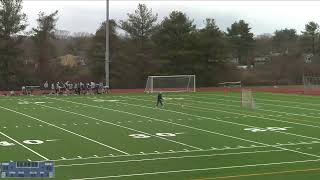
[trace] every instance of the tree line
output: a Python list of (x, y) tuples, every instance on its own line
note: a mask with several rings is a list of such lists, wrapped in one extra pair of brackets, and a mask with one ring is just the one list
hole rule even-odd
[[(198, 28), (190, 17), (180, 11), (174, 11), (160, 21), (158, 15), (144, 4), (139, 4), (135, 11), (127, 14), (127, 19), (117, 21), (111, 19), (109, 24), (110, 36), (110, 75), (112, 88), (139, 88), (144, 87), (148, 75), (160, 75), (193, 74), (197, 75), (197, 86), (214, 86), (223, 81), (254, 81), (265, 80), (272, 81), (281, 79), (285, 76), (292, 76), (284, 78), (299, 80), (299, 75), (290, 72), (302, 67), (293, 60), (305, 53), (311, 53), (318, 56), (320, 51), (319, 36), (319, 25), (312, 21), (305, 25), (305, 30), (299, 35), (295, 29), (286, 29), (277, 30), (272, 34), (254, 35), (250, 26), (246, 21), (240, 20), (233, 23), (224, 31), (219, 28), (213, 18), (204, 19), (204, 28)], [(38, 84), (47, 81), (104, 81), (105, 45), (105, 34), (106, 22), (102, 22), (95, 34), (83, 33), (76, 33), (72, 35), (68, 31), (56, 30), (59, 14), (58, 10), (50, 14), (39, 12), (36, 26), (29, 32), (23, 33), (27, 26), (27, 17), (22, 11), (23, 0), (0, 0), (0, 89), (10, 89), (26, 85)], [(268, 56), (274, 52), (285, 56), (283, 61), (274, 61), (262, 68), (256, 68), (245, 72), (239, 69), (236, 64), (229, 62), (233, 59), (237, 59), (240, 65), (254, 65), (254, 57)], [(84, 65), (73, 67), (63, 66), (56, 59), (67, 54), (71, 54), (84, 59)], [(275, 69), (283, 73), (283, 69), (279, 68), (284, 61), (286, 66), (290, 64), (294, 66), (287, 74), (275, 77)]]

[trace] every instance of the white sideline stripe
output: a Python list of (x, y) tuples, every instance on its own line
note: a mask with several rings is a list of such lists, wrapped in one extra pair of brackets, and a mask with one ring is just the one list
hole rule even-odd
[[(285, 123), (289, 123), (299, 125), (309, 126), (317, 128), (320, 128), (320, 126), (310, 125), (298, 123), (291, 122), (279, 120), (268, 118), (251, 115), (245, 115), (240, 113), (234, 112), (229, 112), (221, 110), (205, 108), (203, 107), (196, 107), (188, 105), (186, 105), (186, 106), (194, 108), (203, 109), (213, 111), (217, 111), (226, 113), (230, 113), (238, 115), (253, 117), (257, 118), (270, 120), (273, 121), (277, 121)], [(285, 132), (279, 131), (273, 131), (278, 133), (290, 135), (300, 137), (316, 140), (320, 140), (319, 138), (312, 137), (308, 136), (305, 136), (297, 134)], [(217, 121), (228, 123), (232, 124), (245, 126), (254, 128), (253, 127), (255, 126), (249, 126), (249, 125), (232, 122), (215, 119), (214, 118), (202, 117), (203, 118), (212, 120)], [(171, 110), (161, 109), (160, 110), (173, 112), (180, 113), (191, 116), (197, 116), (195, 115), (189, 114), (175, 111)], [(133, 99), (143, 101), (151, 101), (149, 100), (140, 100), (140, 99), (125, 97), (128, 99)], [(147, 108), (151, 108), (149, 107), (148, 107), (140, 105), (130, 104), (133, 106), (138, 106)], [(196, 101), (188, 100), (194, 102), (203, 103), (200, 101)], [(169, 104), (177, 105), (179, 104), (171, 103), (166, 103)], [(126, 104), (128, 104), (127, 102)], [(209, 104), (211, 104), (210, 102)], [(219, 104), (218, 102), (217, 104)]]
[[(276, 111), (267, 109), (256, 108), (259, 110), (269, 112), (275, 112), (283, 114), (299, 116), (315, 118), (320, 118), (320, 117), (312, 116), (304, 114), (299, 114), (287, 112), (280, 111)], [(262, 103), (255, 103), (258, 104), (262, 104), (272, 106), (278, 106), (290, 108), (294, 108), (307, 110), (320, 111), (320, 110), (315, 109), (305, 108), (290, 106), (281, 105), (277, 105)], [(208, 98), (222, 101), (227, 102), (238, 102), (239, 104), (239, 101), (234, 100), (230, 100), (220, 99), (212, 97), (208, 97), (205, 99), (209, 99)], [(228, 106), (238, 107), (240, 106), (232, 105), (229, 104), (229, 105), (218, 103), (214, 103), (216, 104)], [(195, 98), (206, 98), (204, 97), (197, 97), (189, 95), (185, 95)], [(218, 95), (214, 95), (212, 96), (216, 96)], [(207, 102), (203, 102), (201, 103), (205, 103)], [(220, 97), (222, 96), (217, 96)], [(211, 104), (213, 103), (208, 103)]]
[(193, 146), (187, 144), (172, 140), (159, 136), (148, 133), (131, 128), (124, 126), (112, 123), (108, 121), (106, 121), (96, 118), (82, 114), (66, 110), (60, 109), (55, 107), (44, 105), (38, 105), (44, 107), (53, 109), (68, 113), (73, 114), (87, 118), (102, 122), (108, 124), (119, 127), (133, 131), (149, 135), (150, 136), (156, 137), (161, 139), (164, 140), (168, 141), (185, 146), (193, 148), (194, 149), (201, 150), (203, 149)]
[[(275, 106), (291, 108), (307, 110), (316, 111), (320, 111), (320, 110), (316, 109), (308, 108), (299, 107), (295, 106), (282, 105), (278, 104), (271, 104), (259, 102), (256, 102), (256, 104), (258, 104), (270, 106)], [(293, 102), (278, 100), (267, 100), (260, 98), (255, 98), (256, 100), (267, 101), (284, 102), (290, 103), (299, 104), (298, 102)], [(207, 94), (206, 93), (206, 97), (212, 99), (214, 99), (222, 101), (227, 101), (224, 99), (220, 99), (212, 97), (208, 97), (208, 96), (223, 97), (219, 95)], [(180, 95), (183, 96), (187, 96), (197, 98), (206, 98), (204, 97), (198, 97), (190, 95)], [(231, 102), (235, 102), (239, 103), (241, 101), (237, 100), (226, 100)], [(235, 99), (236, 97), (227, 96), (230, 98), (228, 99)], [(203, 95), (202, 93), (200, 96)]]
[[(265, 109), (257, 108), (258, 110), (268, 112), (274, 112), (272, 113), (298, 116), (313, 118), (320, 118), (320, 117), (312, 116), (304, 114), (299, 114), (287, 112), (271, 110), (269, 109)], [(293, 124), (300, 125), (317, 128), (320, 128), (320, 126), (307, 124), (299, 123), (297, 122), (287, 121), (276, 119), (267, 118), (263, 117), (255, 116), (257, 118), (267, 119), (272, 121), (276, 121)], [(223, 105), (223, 106), (236, 107), (238, 108), (239, 106), (228, 104), (219, 103), (215, 102), (214, 103), (210, 102), (203, 101), (189, 100), (189, 101), (204, 104)], [(305, 120), (295, 119), (294, 120), (307, 122), (309, 123), (313, 123), (320, 124), (320, 122), (313, 122)], [(213, 99), (222, 101), (226, 102), (231, 101), (233, 100), (226, 100), (209, 97), (211, 99)], [(193, 98), (203, 99), (206, 97), (197, 97), (189, 95), (185, 95), (185, 96), (189, 96)], [(279, 117), (283, 115), (266, 115), (269, 116), (277, 116)], [(211, 109), (212, 110), (218, 111), (222, 111), (223, 110)], [(237, 112), (225, 112), (227, 113), (231, 113), (233, 114)], [(253, 117), (253, 115), (247, 115), (250, 116)], [(283, 117), (286, 119), (288, 119), (289, 118)], [(199, 107), (194, 107), (197, 108), (201, 108)], [(171, 104), (173, 103), (169, 103), (167, 104)], [(246, 115), (244, 115), (242, 114), (244, 116), (248, 116)], [(208, 99), (207, 97), (206, 99)], [(291, 119), (293, 119), (292, 117)]]
[[(187, 154), (197, 152), (202, 152), (217, 151), (234, 150), (245, 149), (249, 149), (266, 148), (270, 146), (265, 146), (259, 145), (261, 146), (254, 145), (250, 145), (252, 146), (239, 146), (235, 148), (231, 148), (227, 149), (223, 148), (216, 148), (212, 147), (211, 149), (199, 150), (192, 150), (184, 149), (181, 151), (168, 152), (164, 152), (154, 151), (154, 153), (135, 154), (126, 155), (108, 156), (99, 156), (93, 155), (94, 157), (81, 158), (84, 159), (99, 159), (112, 157), (114, 158), (119, 157), (123, 157), (142, 156), (154, 155), (173, 154), (182, 154), (180, 153)], [(292, 143), (288, 142), (287, 144), (278, 144), (273, 146), (277, 147), (286, 146), (291, 146), (306, 145), (319, 144), (320, 142), (310, 142)], [(78, 160), (78, 158), (71, 158), (69, 159), (64, 159), (64, 161)], [(51, 160), (54, 161), (63, 161), (60, 159), (56, 160)]]
[(167, 157), (159, 158), (141, 159), (128, 160), (112, 161), (99, 162), (87, 163), (70, 164), (62, 165), (57, 165), (54, 167), (62, 167), (79, 166), (91, 165), (104, 164), (113, 164), (118, 163), (137, 162), (151, 161), (162, 160), (176, 159), (193, 158), (207, 157), (218, 156), (234, 155), (245, 154), (254, 154), (261, 153), (278, 152), (282, 152), (286, 150), (270, 150), (268, 151), (260, 151), (244, 152), (234, 153), (216, 154), (197, 155), (189, 156), (183, 156)]
[[(155, 108), (141, 105), (125, 103), (121, 102), (117, 102), (117, 103), (130, 105), (132, 106), (145, 107), (143, 108), (156, 109), (158, 110), (172, 112), (185, 115), (196, 117), (200, 117), (206, 119), (220, 122), (237, 125), (240, 126), (248, 127), (252, 128), (256, 128), (257, 127), (245, 124), (237, 123), (229, 121), (226, 121), (219, 119), (212, 118), (201, 116), (185, 113), (177, 111), (164, 109)], [(320, 138), (311, 137), (309, 136), (305, 136), (297, 134), (279, 131), (272, 131), (278, 133), (283, 134), (300, 137), (316, 140), (320, 140)], [(248, 116), (253, 117), (270, 120), (275, 121), (279, 121), (273, 119), (262, 117), (250, 115), (245, 115), (240, 113), (232, 112), (228, 112), (229, 113), (240, 115)], [(190, 106), (191, 105), (184, 105), (186, 106), (194, 108), (210, 110), (222, 112), (227, 112), (222, 110), (211, 109), (207, 108)], [(126, 99), (131, 99), (143, 101), (150, 101), (148, 100), (142, 100), (134, 98), (128, 98)], [(169, 104), (177, 105), (179, 104), (171, 103), (166, 103)], [(320, 127), (316, 126), (316, 127), (320, 128)], [(285, 120), (284, 122), (286, 122)]]
[[(267, 109), (256, 108), (259, 109), (257, 110), (268, 112), (273, 112), (273, 113), (289, 115), (299, 116), (313, 118), (318, 118), (320, 117), (306, 115), (304, 114), (297, 114), (288, 112), (278, 111)], [(232, 102), (238, 102), (240, 101), (236, 101), (230, 100), (220, 99), (212, 97), (204, 98), (206, 97), (199, 97), (188, 95), (186, 95), (193, 98), (204, 99), (208, 99), (208, 98), (222, 101), (227, 102), (231, 101)], [(233, 107), (237, 107), (238, 108), (240, 106), (228, 104), (217, 103), (217, 102), (212, 103), (204, 101), (198, 101), (200, 103), (213, 104), (227, 106)], [(320, 122), (314, 122), (306, 120), (296, 119), (294, 119), (294, 120), (306, 122), (311, 123), (320, 124)], [(312, 126), (318, 128), (320, 128), (319, 126), (312, 125), (306, 124), (300, 124), (298, 125)], [(266, 115), (269, 116), (276, 116), (280, 117), (282, 115)], [(286, 123), (295, 123), (290, 121)], [(289, 118), (283, 117), (287, 119)], [(198, 102), (197, 101), (193, 101), (196, 102)], [(217, 95), (212, 95), (215, 96)], [(293, 119), (292, 117), (291, 119)]]
[[(184, 105), (187, 107), (190, 107), (205, 110), (216, 111), (221, 112), (238, 115), (245, 116), (253, 117), (256, 118), (263, 119), (280, 122), (292, 124), (306, 126), (316, 128), (320, 128), (320, 126), (313, 125), (300, 123), (296, 122), (282, 120), (269, 118), (265, 117), (258, 116), (254, 115), (244, 114), (236, 112), (231, 112), (218, 109), (212, 109), (201, 107), (196, 107), (188, 105)], [(186, 101), (199, 103), (201, 104), (205, 103), (204, 104), (222, 105), (224, 106), (235, 107), (239, 108), (239, 106), (226, 104), (218, 103), (214, 102), (214, 103), (202, 101), (190, 100), (186, 100)], [(270, 112), (274, 112), (289, 115), (293, 115), (306, 117), (315, 118), (320, 118), (320, 117), (317, 117), (305, 115), (292, 113), (275, 111), (273, 110), (258, 109), (259, 110)], [(177, 105), (177, 106), (180, 104), (170, 103), (166, 103), (168, 104)], [(128, 97), (126, 98), (139, 100), (140, 99), (134, 98), (130, 98)], [(140, 100), (142, 101), (152, 101), (150, 100)], [(198, 97), (193, 97), (196, 98)]]
[(166, 171), (152, 172), (144, 173), (128, 174), (118, 175), (99, 177), (90, 177), (84, 178), (70, 179), (73, 180), (80, 180), (99, 179), (120, 178), (123, 177), (142, 176), (149, 175), (166, 174), (175, 173), (186, 172), (205, 171), (213, 170), (230, 169), (243, 168), (250, 167), (269, 166), (275, 165), (290, 164), (304, 163), (311, 162), (316, 162), (320, 161), (320, 159), (315, 159), (313, 160), (295, 161), (281, 162), (273, 163), (255, 164), (251, 164), (235, 166), (216, 167), (211, 168), (187, 169), (180, 170)]
[[(305, 115), (307, 114), (297, 114), (288, 112), (269, 110), (265, 109), (257, 108), (258, 110), (268, 112), (272, 112), (281, 114), (298, 116), (314, 118), (320, 118), (320, 117)], [(186, 96), (194, 98), (205, 99), (203, 98), (208, 99), (208, 98), (222, 101), (227, 102), (238, 102), (239, 104), (239, 101), (230, 100), (220, 99), (212, 97), (201, 97), (190, 95), (180, 95), (182, 96)], [(212, 103), (203, 101), (197, 101), (193, 100), (194, 103), (195, 102), (209, 104), (224, 105), (222, 106), (237, 107), (237, 108), (240, 106), (235, 105), (218, 103), (216, 102)], [(308, 124), (304, 124), (295, 122), (287, 121), (281, 121), (284, 122), (289, 123), (296, 124), (313, 127), (318, 128), (320, 128), (320, 126), (317, 126)], [(313, 123), (320, 124), (320, 122), (313, 122), (305, 120), (295, 119), (294, 120), (307, 122), (309, 123)], [(130, 98), (135, 97), (143, 97), (141, 96), (121, 96), (124, 97)], [(280, 121), (282, 120), (271, 119), (270, 120), (276, 121)], [(215, 96), (221, 97), (223, 96), (216, 95), (212, 95)], [(275, 115), (266, 115), (269, 116), (277, 116)], [(172, 103), (168, 103), (166, 104), (170, 104)], [(191, 101), (193, 101), (192, 100), (188, 100)], [(282, 115), (277, 115), (280, 116)], [(259, 118), (258, 115), (257, 117)], [(121, 97), (120, 95), (119, 97)]]
[(39, 153), (24, 145), (16, 140), (1, 132), (0, 133), (0, 134), (6, 137), (16, 143), (23, 147), (31, 152), (44, 159), (45, 160), (49, 160), (49, 159)]
[[(232, 124), (248, 127), (255, 128), (255, 126), (254, 126), (243, 124), (232, 122), (206, 117), (195, 115), (190, 114), (176, 111), (164, 109), (161, 109), (159, 110), (173, 112), (182, 114), (196, 117), (200, 117), (205, 119), (209, 119), (215, 121)], [(312, 137), (291, 133), (279, 131), (272, 131), (275, 132), (282, 134), (290, 135), (300, 137), (307, 138), (315, 140), (320, 140), (319, 138)], [(159, 109), (157, 108), (149, 107), (141, 105), (132, 104), (120, 102), (118, 102), (116, 103), (124, 104), (141, 107), (152, 109)], [(286, 150), (302, 154), (309, 155), (315, 157), (320, 157), (320, 156), (315, 155), (307, 153), (304, 153), (302, 152), (289, 149)], [(195, 107), (189, 105), (185, 105), (194, 108), (206, 109), (211, 110), (211, 109), (205, 108)], [(134, 99), (142, 101), (149, 101), (147, 100), (142, 100), (134, 98), (127, 98), (130, 99)], [(212, 109), (212, 110), (216, 111), (225, 112), (227, 111)], [(240, 113), (234, 113), (232, 114), (243, 115)], [(268, 118), (260, 117), (264, 119), (268, 119), (273, 120), (269, 118)], [(168, 104), (172, 104), (176, 105), (178, 104), (172, 103), (166, 103)], [(244, 115), (247, 116), (253, 116), (251, 115)], [(253, 117), (257, 117), (259, 116), (255, 116)], [(275, 119), (274, 121), (276, 121)]]
[[(184, 105), (187, 107), (195, 108), (203, 110), (214, 111), (222, 112), (231, 114), (240, 115), (245, 117), (246, 116), (262, 119), (266, 119), (268, 120), (280, 122), (287, 123), (291, 124), (300, 125), (317, 128), (320, 128), (320, 126), (312, 125), (308, 124), (304, 124), (296, 122), (287, 121), (276, 119), (275, 119), (264, 117), (253, 115), (244, 114), (236, 112), (230, 112), (222, 110), (216, 109), (212, 109), (201, 107), (196, 107), (188, 105)], [(220, 105), (233, 107), (237, 107), (238, 108), (240, 106), (233, 105), (229, 105), (218, 103), (214, 103), (199, 101), (191, 100), (187, 100), (189, 101), (203, 104), (203, 103), (207, 104)], [(194, 115), (180, 112), (170, 110), (172, 111), (170, 112), (174, 112), (190, 116), (201, 117), (201, 116)], [(142, 101), (146, 101), (151, 102), (151, 100), (146, 100), (129, 97), (123, 97), (122, 95), (122, 98), (133, 99)], [(175, 106), (180, 106), (179, 104), (173, 103), (166, 103), (168, 104), (177, 105)], [(171, 111), (169, 110), (162, 109), (160, 110), (167, 111)], [(288, 114), (289, 113), (283, 112), (284, 114)], [(205, 118), (208, 119), (212, 119), (214, 118)], [(272, 111), (270, 110), (265, 110), (268, 111)], [(278, 111), (274, 111), (272, 112), (276, 112)], [(216, 120), (218, 120), (219, 119), (214, 119)], [(277, 112), (280, 113), (282, 112)], [(233, 122), (228, 122), (231, 123)], [(119, 101), (118, 103), (120, 103)]]
[[(255, 98), (260, 100), (263, 101), (279, 102), (291, 103), (295, 104), (306, 105), (319, 106), (320, 104), (305, 103), (293, 101), (280, 100), (272, 99), (257, 98)], [(215, 96), (222, 97), (224, 96), (214, 94), (202, 93), (204, 95), (210, 95)], [(286, 94), (277, 94), (273, 93), (269, 94), (268, 92), (268, 95), (281, 95), (279, 96), (288, 95)], [(236, 99), (237, 97), (228, 96), (231, 98)], [(308, 96), (303, 96), (303, 98), (310, 97)], [(311, 98), (313, 98), (312, 96)], [(301, 100), (300, 98), (299, 100)]]
[[(320, 126), (305, 124), (293, 122), (287, 121), (279, 120), (263, 117), (256, 116), (252, 115), (245, 115), (240, 113), (234, 112), (229, 112), (221, 110), (205, 108), (203, 107), (198, 107), (188, 106), (190, 107), (202, 109), (204, 109), (229, 113), (246, 116), (259, 118), (261, 119), (265, 119), (273, 121), (277, 121), (287, 123), (306, 126), (317, 128), (320, 128)], [(285, 112), (270, 110), (259, 109), (259, 110), (271, 112), (280, 113), (288, 115), (293, 115), (309, 117), (313, 118), (314, 116), (310, 116), (302, 114), (289, 113)], [(319, 138), (318, 138), (307, 136), (300, 135), (292, 133), (278, 131), (274, 131), (276, 132), (284, 134), (296, 136), (306, 138), (317, 140), (320, 140)], [(199, 103), (214, 104), (228, 106), (237, 107), (239, 106), (233, 105), (229, 105), (218, 103), (213, 103), (202, 101), (189, 100), (189, 101)], [(195, 98), (201, 98), (203, 99), (205, 97), (197, 97), (189, 95), (184, 95), (182, 96), (187, 96)], [(214, 98), (210, 98), (213, 99), (225, 101), (227, 101), (226, 100)], [(167, 103), (170, 104), (175, 104), (173, 103)], [(316, 118), (320, 118), (320, 117), (315, 117)], [(175, 105), (177, 105), (176, 103)], [(279, 114), (278, 116), (280, 116)]]
[[(147, 118), (148, 119), (152, 119), (156, 121), (164, 122), (169, 124), (173, 124), (179, 126), (185, 127), (196, 130), (209, 133), (231, 138), (248, 142), (256, 144), (258, 144), (285, 150), (293, 152), (300, 154), (306, 155), (319, 158), (320, 156), (314, 155), (315, 154), (306, 153), (298, 151), (285, 148), (281, 147), (278, 147), (271, 145), (250, 140), (237, 137), (224, 134), (206, 130), (198, 128), (185, 125), (177, 123), (171, 122), (170, 122), (163, 120), (146, 116), (128, 112), (124, 111), (117, 110), (109, 108), (106, 108), (88, 104), (81, 103), (70, 101), (59, 99), (54, 98), (50, 98), (50, 99), (54, 99), (60, 101), (67, 102), (80, 105), (98, 108), (117, 112), (131, 115), (139, 117)], [(117, 103), (119, 103), (118, 101)]]
[(11, 109), (0, 106), (0, 108), (4, 109), (8, 111), (15, 112), (13, 113), (19, 114), (26, 117), (30, 118), (43, 123), (48, 125), (59, 129), (74, 135), (78, 136), (82, 138), (98, 144), (109, 148), (127, 155), (130, 154), (125, 152), (110, 146), (104, 144), (100, 142), (96, 141), (92, 139), (76, 133), (60, 127), (44, 121), (34, 117), (28, 115)]

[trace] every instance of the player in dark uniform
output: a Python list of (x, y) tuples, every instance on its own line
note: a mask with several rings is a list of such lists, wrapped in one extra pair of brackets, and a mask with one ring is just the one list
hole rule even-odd
[(161, 107), (163, 107), (163, 99), (162, 94), (163, 93), (159, 92), (157, 98), (157, 102), (156, 106), (158, 107), (160, 103)]
[(76, 93), (79, 95), (81, 95), (82, 85), (81, 81), (80, 83), (76, 84), (77, 86)]

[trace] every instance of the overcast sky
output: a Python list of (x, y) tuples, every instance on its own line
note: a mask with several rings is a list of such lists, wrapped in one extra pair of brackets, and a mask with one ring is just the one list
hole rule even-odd
[[(266, 33), (273, 33), (276, 29), (293, 28), (299, 33), (303, 30), (306, 23), (310, 21), (314, 21), (320, 24), (320, 1), (230, 1), (155, 1), (148, 0), (142, 1), (137, 1), (133, 0), (129, 1), (110, 0), (110, 18), (118, 20), (116, 21), (127, 19), (127, 13), (133, 13), (139, 3), (143, 3), (153, 10), (153, 12), (158, 14), (158, 21), (160, 21), (172, 11), (177, 10), (181, 11), (187, 14), (190, 19), (193, 19), (198, 28), (203, 27), (203, 23), (206, 18), (214, 18), (218, 26), (224, 31), (234, 22), (242, 19), (249, 23), (252, 30), (256, 35)], [(105, 18), (105, 1), (81, 0), (83, 1), (51, 1), (43, 0), (41, 1), (25, 0), (23, 11), (28, 15), (28, 31), (36, 25), (37, 14), (41, 11), (48, 13), (54, 12), (55, 10), (59, 10), (59, 20), (57, 26), (59, 30), (67, 30), (73, 32), (85, 32), (94, 33), (101, 23)]]

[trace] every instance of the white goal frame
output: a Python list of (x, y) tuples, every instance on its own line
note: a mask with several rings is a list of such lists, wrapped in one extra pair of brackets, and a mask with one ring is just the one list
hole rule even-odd
[(310, 95), (314, 94), (318, 94), (320, 91), (320, 76), (318, 75), (313, 75), (305, 76), (304, 74), (302, 81), (303, 79), (303, 84), (304, 94)]
[[(194, 75), (168, 75), (166, 76), (148, 76), (145, 89), (145, 92), (149, 93), (166, 92), (196, 92), (196, 76)], [(172, 87), (168, 86), (158, 87), (154, 87), (156, 83), (155, 80), (157, 80), (157, 78), (160, 79), (168, 79), (166, 80), (173, 79), (186, 78), (187, 82), (185, 87), (174, 87), (174, 84), (172, 84)]]

